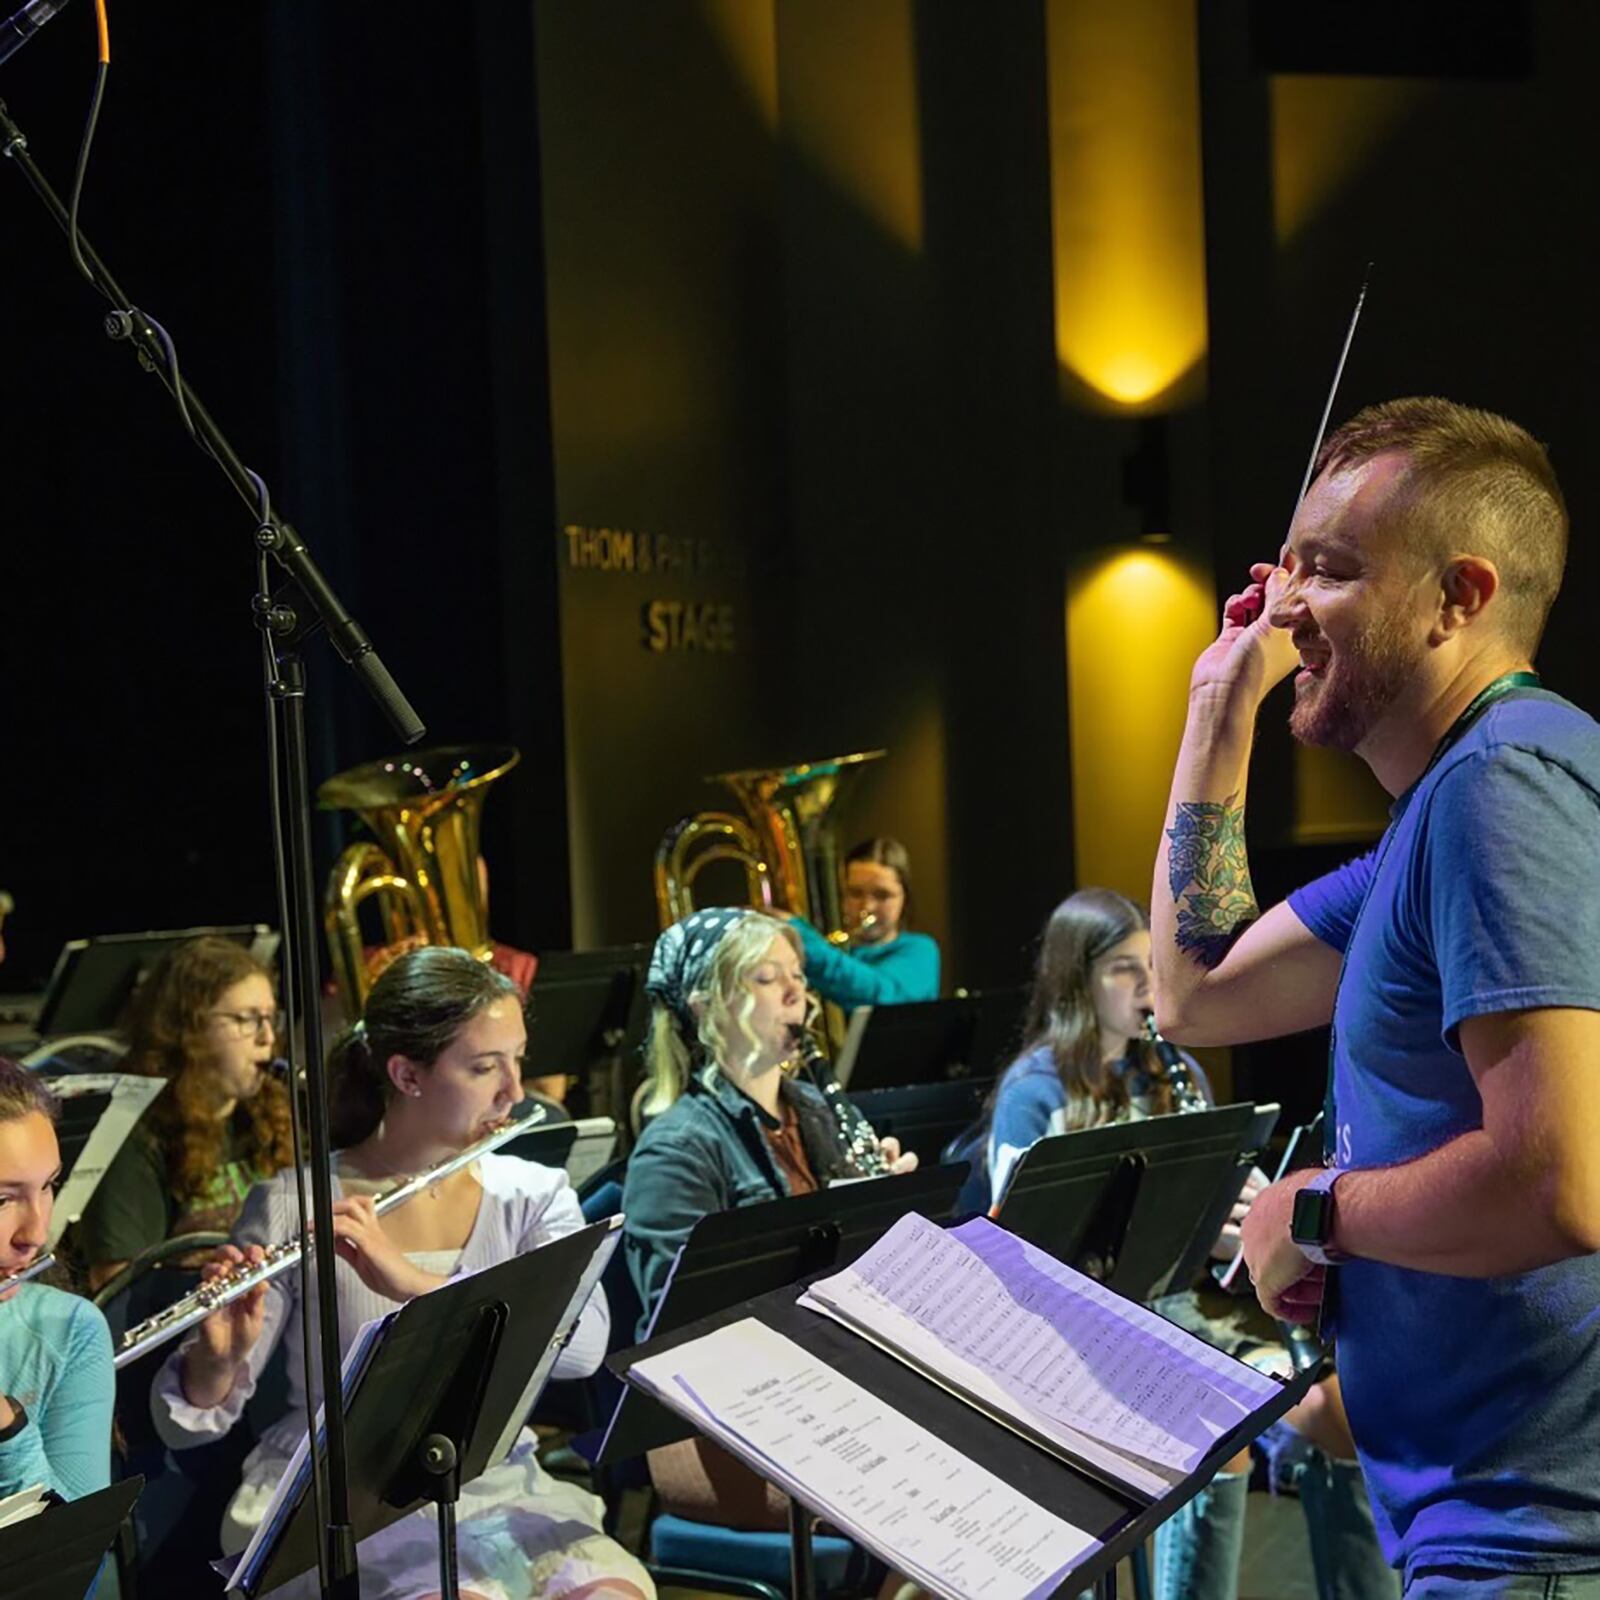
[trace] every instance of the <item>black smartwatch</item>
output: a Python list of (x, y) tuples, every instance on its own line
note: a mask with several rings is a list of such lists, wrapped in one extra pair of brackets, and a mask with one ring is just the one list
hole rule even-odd
[(1349, 1258), (1334, 1248), (1332, 1242), (1335, 1224), (1335, 1183), (1345, 1175), (1345, 1168), (1330, 1167), (1323, 1170), (1295, 1194), (1291, 1220), (1290, 1238), (1311, 1261), (1319, 1265), (1336, 1265)]

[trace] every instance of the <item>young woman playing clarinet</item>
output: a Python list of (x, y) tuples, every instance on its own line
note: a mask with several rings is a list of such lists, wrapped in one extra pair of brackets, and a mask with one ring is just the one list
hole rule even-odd
[[(1040, 1137), (1179, 1109), (1143, 1024), (1153, 1005), (1149, 922), (1141, 907), (1112, 890), (1088, 887), (1069, 897), (1053, 911), (1042, 938), (1021, 1053), (1002, 1075), (989, 1109), (983, 1160), (993, 1201), (1001, 1200), (1019, 1157)], [(1335, 1376), (1318, 1385), (1267, 1437), (1285, 1463), (1293, 1461), (1320, 1594), (1339, 1600), (1379, 1600), (1398, 1593), (1397, 1579), (1382, 1557)], [(1158, 1600), (1232, 1600), (1236, 1593), (1251, 1463), (1248, 1450), (1233, 1460), (1156, 1535), (1155, 1583)], [(1187, 1285), (1155, 1305), (1162, 1314), (1231, 1353), (1265, 1366), (1285, 1357), (1275, 1346), (1262, 1346), (1231, 1325), (1207, 1318)], [(1239, 1228), (1250, 1200), (1267, 1180), (1255, 1173), (1213, 1253), (1232, 1256), (1239, 1248)], [(1198, 1062), (1183, 1058), (1204, 1102), (1214, 1099)]]
[[(460, 949), (427, 946), (402, 954), (378, 977), (361, 1021), (335, 1044), (330, 1064), (340, 1335), (347, 1343), (362, 1323), (463, 1273), (472, 1273), (584, 1226), (565, 1172), (491, 1153), (379, 1218), (373, 1199), (402, 1177), (426, 1172), (487, 1135), (520, 1099), (526, 1033), (520, 996), (511, 980)], [(462, 1489), (458, 1528), (463, 1595), (489, 1600), (603, 1596), (647, 1600), (655, 1591), (643, 1567), (601, 1531), (602, 1504), (592, 1495), (547, 1475), (527, 1431), (506, 1461)], [(291, 1408), (251, 1453), (222, 1529), (226, 1551), (245, 1545), (305, 1427), (297, 1275), (288, 1272), (216, 1311), (191, 1332), (162, 1369), (151, 1397), (157, 1430), (172, 1449), (215, 1440), (237, 1424), (269, 1357), (280, 1341), (287, 1343)], [(437, 1536), (432, 1510), (425, 1507), (363, 1542), (359, 1552), (364, 1594), (408, 1600), (436, 1594)], [(234, 1237), (208, 1271), (228, 1272), (297, 1232), (293, 1174), (283, 1173), (253, 1189)], [(555, 1377), (586, 1377), (605, 1353), (610, 1321), (603, 1295), (596, 1290), (554, 1369)]]
[(0, 1059), (0, 1497), (40, 1484), (69, 1501), (109, 1485), (114, 1375), (110, 1334), (103, 1316), (88, 1301), (37, 1281), (4, 1283), (34, 1265), (46, 1248), (61, 1160), (54, 1126), (55, 1100), (37, 1077), (9, 1060)]
[[(644, 1312), (639, 1332), (649, 1323), (679, 1247), (705, 1215), (819, 1189), (834, 1178), (858, 1175), (859, 1169), (825, 1097), (807, 1081), (790, 1075), (798, 1062), (796, 1038), (812, 1013), (798, 938), (790, 926), (761, 913), (735, 908), (712, 908), (696, 912), (667, 929), (656, 942), (645, 986), (654, 1002), (647, 1051), (650, 1121), (630, 1158), (624, 1196), (624, 1251)], [(716, 1447), (700, 1439), (650, 1453), (652, 1477), (667, 1509), (691, 1517), (749, 1529), (786, 1527), (786, 1501)], [(910, 1171), (917, 1159), (886, 1137), (875, 1152), (890, 1172)]]

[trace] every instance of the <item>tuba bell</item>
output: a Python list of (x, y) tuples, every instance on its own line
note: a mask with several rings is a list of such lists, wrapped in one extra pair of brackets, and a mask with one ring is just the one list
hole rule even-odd
[(516, 765), (520, 753), (510, 745), (441, 747), (366, 763), (329, 778), (317, 791), (321, 807), (356, 811), (374, 838), (346, 847), (332, 871), (325, 897), (325, 925), (336, 984), (349, 1019), (359, 1018), (376, 971), (372, 971), (360, 927), (359, 908), (369, 898), (377, 898), (385, 944), (458, 945), (487, 960), (491, 951), (485, 890), (479, 867), (480, 816), (489, 785)]
[(663, 928), (694, 911), (693, 882), (703, 868), (717, 861), (734, 861), (744, 866), (749, 904), (799, 914), (829, 933), (842, 925), (839, 858), (834, 807), (863, 764), (886, 755), (880, 749), (774, 769), (760, 769), (715, 775), (705, 781), (725, 784), (742, 804), (744, 815), (707, 811), (681, 820), (667, 832), (656, 852), (654, 875), (658, 911)]

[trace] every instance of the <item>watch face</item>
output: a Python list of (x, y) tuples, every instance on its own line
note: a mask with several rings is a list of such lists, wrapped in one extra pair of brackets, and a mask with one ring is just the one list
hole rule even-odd
[(1321, 1245), (1326, 1244), (1331, 1236), (1333, 1203), (1331, 1194), (1319, 1188), (1307, 1187), (1296, 1193), (1292, 1214), (1290, 1234), (1294, 1241)]

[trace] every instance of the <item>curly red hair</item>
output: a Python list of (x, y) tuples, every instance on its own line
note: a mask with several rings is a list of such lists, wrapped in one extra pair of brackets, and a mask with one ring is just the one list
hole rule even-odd
[[(203, 936), (180, 945), (159, 963), (136, 995), (130, 1019), (131, 1042), (122, 1070), (165, 1078), (170, 1088), (153, 1102), (143, 1120), (164, 1155), (171, 1194), (181, 1203), (199, 1201), (208, 1193), (218, 1171), (224, 1146), (224, 1128), (214, 1114), (214, 1098), (204, 1080), (208, 1013), (227, 989), (252, 976), (273, 976), (244, 946), (219, 937)], [(271, 1078), (242, 1107), (249, 1123), (244, 1156), (260, 1176), (269, 1176), (292, 1162), (291, 1112), (286, 1087)]]

